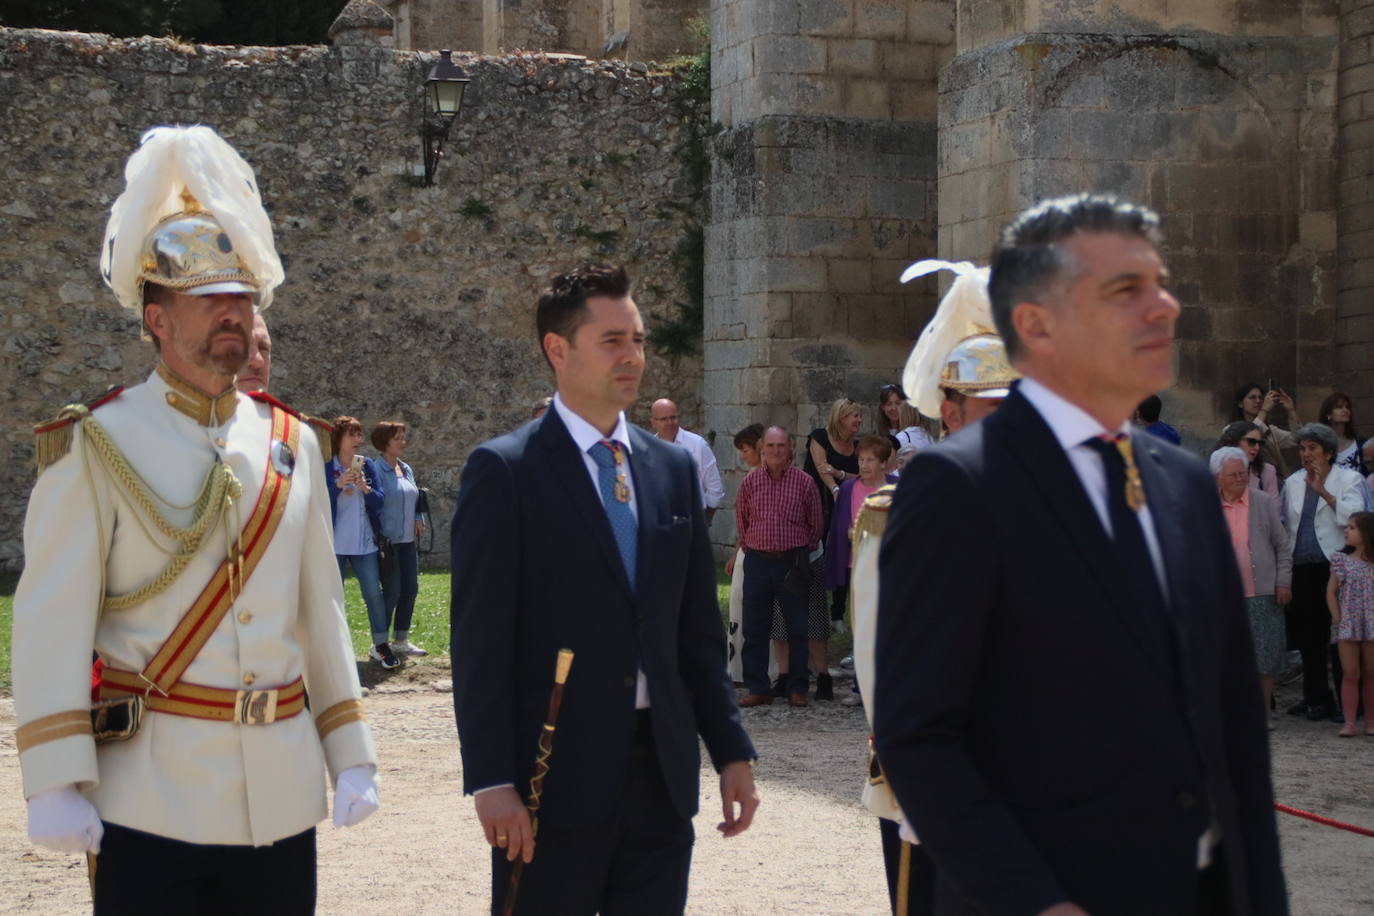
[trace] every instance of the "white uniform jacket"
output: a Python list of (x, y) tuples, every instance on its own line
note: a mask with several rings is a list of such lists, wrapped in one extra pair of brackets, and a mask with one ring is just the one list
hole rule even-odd
[[(321, 450), (311, 427), (301, 425), (289, 493), (279, 527), (242, 592), (183, 675), (181, 682), (233, 690), (277, 688), (303, 675), (311, 709), (269, 724), (246, 725), (147, 711), (134, 738), (96, 746), (88, 734), (74, 734), (32, 745), (20, 753), (25, 797), (74, 782), (108, 822), (192, 843), (263, 845), (303, 832), (326, 816), (325, 764), (333, 775), (350, 766), (375, 764), (375, 751), (362, 711), (356, 665), (344, 613)], [(88, 708), (92, 648), (113, 668), (141, 672), (226, 557), (226, 527), (221, 521), (183, 572), (163, 592), (133, 607), (99, 613), (102, 557), (106, 557), (105, 589), (110, 595), (128, 593), (160, 574), (172, 543), (150, 523), (100, 461), (78, 427), (69, 453), (42, 471), (30, 499), (24, 531), (26, 565), (14, 602), (14, 689), (19, 727), (50, 715)], [(243, 486), (233, 526), (245, 523), (257, 502), (269, 461), (273, 408), (237, 393), (229, 420), (207, 427), (169, 405), (178, 396), (156, 372), (144, 384), (130, 388), (92, 414), (149, 488), (161, 497), (161, 512), (176, 526), (188, 525), (194, 500), (217, 454)], [(321, 739), (315, 722), (328, 714), (330, 731)]]

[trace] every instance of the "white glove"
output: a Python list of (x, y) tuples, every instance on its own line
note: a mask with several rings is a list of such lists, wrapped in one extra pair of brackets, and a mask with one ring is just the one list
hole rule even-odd
[(359, 765), (342, 770), (336, 779), (333, 814), (333, 824), (337, 827), (351, 827), (361, 822), (381, 807), (371, 766)]
[(71, 784), (41, 792), (27, 800), (28, 836), (36, 844), (55, 851), (72, 854), (89, 852), (99, 854), (103, 828), (97, 809)]
[(899, 838), (904, 841), (911, 844), (918, 844), (919, 840), (914, 830), (904, 816), (898, 823), (899, 829)]

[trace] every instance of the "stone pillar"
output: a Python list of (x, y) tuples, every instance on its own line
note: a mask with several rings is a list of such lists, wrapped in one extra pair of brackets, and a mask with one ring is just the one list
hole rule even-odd
[(1356, 418), (1374, 417), (1374, 327), (1374, 0), (1347, 0), (1342, 4), (1339, 84), (1339, 125), (1340, 177), (1337, 225), (1340, 272), (1340, 291), (1337, 302), (1336, 341), (1339, 384), (1355, 399), (1354, 410)]
[[(954, 4), (900, 0), (712, 0), (712, 116), (726, 129), (714, 140), (710, 188), (711, 216), (706, 231), (704, 394), (707, 426), (717, 432), (717, 456), (732, 494), (740, 474), (731, 441), (734, 432), (751, 422), (784, 423), (797, 437), (798, 448), (809, 429), (824, 425), (832, 400), (847, 395), (863, 404), (869, 429), (880, 384), (896, 380), (914, 338), (933, 308), (933, 284), (902, 287), (897, 280), (906, 264), (934, 253), (935, 80), (952, 51)], [(718, 515), (715, 534), (723, 544), (733, 538), (733, 513)]]
[(1086, 190), (1112, 192), (1152, 206), (1165, 217), (1166, 253), (1184, 310), (1178, 329), (1178, 382), (1165, 398), (1165, 419), (1193, 433), (1192, 446), (1208, 444), (1229, 412), (1231, 391), (1242, 381), (1274, 379), (1298, 397), (1302, 418), (1310, 418), (1333, 381), (1333, 341), (1336, 299), (1336, 0), (1206, 0), (1184, 5), (1147, 0), (959, 0), (959, 54), (946, 70), (940, 88), (939, 185), (939, 248), (941, 256), (985, 261), (997, 229), (1013, 214), (1039, 198)]

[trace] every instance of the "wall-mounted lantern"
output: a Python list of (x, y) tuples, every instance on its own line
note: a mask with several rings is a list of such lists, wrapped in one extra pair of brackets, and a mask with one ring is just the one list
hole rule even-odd
[(471, 81), (465, 70), (451, 60), (451, 51), (446, 49), (440, 52), (440, 59), (431, 69), (424, 85), (425, 111), (421, 127), (424, 156), (424, 186), (431, 186), (451, 127), (460, 113), (465, 87)]

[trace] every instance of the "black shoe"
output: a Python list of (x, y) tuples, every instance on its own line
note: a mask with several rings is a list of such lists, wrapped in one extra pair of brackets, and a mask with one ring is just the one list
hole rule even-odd
[(1324, 704), (1309, 707), (1305, 715), (1306, 719), (1310, 721), (1318, 721), (1327, 720), (1331, 718), (1333, 711), (1332, 707)]
[(817, 675), (815, 697), (816, 701), (834, 701), (833, 684), (833, 679), (828, 673), (824, 672)]
[(394, 669), (400, 667), (401, 663), (392, 650), (389, 643), (383, 642), (373, 646), (368, 655), (374, 660), (378, 661), (384, 669)]
[(783, 674), (778, 676), (773, 684), (771, 694), (773, 697), (780, 698), (788, 696), (788, 692), (787, 685), (788, 675)]
[(1288, 715), (1299, 716), (1306, 715), (1309, 707), (1306, 701), (1299, 701), (1299, 702), (1289, 707), (1286, 711)]

